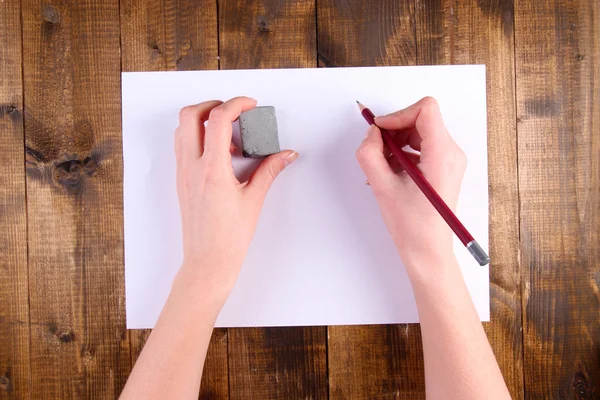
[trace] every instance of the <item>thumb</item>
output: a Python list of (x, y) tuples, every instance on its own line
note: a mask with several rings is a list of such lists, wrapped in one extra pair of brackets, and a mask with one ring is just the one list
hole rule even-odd
[(246, 190), (264, 198), (275, 179), (286, 167), (298, 158), (298, 153), (292, 150), (286, 150), (268, 157), (261, 162), (250, 178)]

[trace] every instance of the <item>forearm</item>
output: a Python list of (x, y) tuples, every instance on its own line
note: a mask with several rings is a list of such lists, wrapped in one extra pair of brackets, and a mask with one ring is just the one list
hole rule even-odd
[(426, 392), (429, 399), (506, 399), (510, 397), (502, 376), (476, 311), (466, 287), (456, 260), (452, 256), (450, 261), (445, 261), (445, 266), (436, 265), (435, 272), (429, 265), (418, 265), (421, 271), (426, 268), (430, 271), (412, 279), (420, 319), (425, 363)]
[(171, 292), (156, 324), (138, 359), (121, 396), (122, 399), (136, 398), (153, 399), (175, 398), (180, 399), (196, 399), (198, 395), (205, 357), (215, 321), (220, 309), (219, 302), (213, 301), (209, 294), (180, 271), (173, 282)]

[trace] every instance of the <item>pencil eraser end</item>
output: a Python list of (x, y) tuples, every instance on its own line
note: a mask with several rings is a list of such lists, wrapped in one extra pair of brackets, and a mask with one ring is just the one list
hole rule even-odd
[(273, 154), (278, 153), (280, 149), (277, 124), (275, 110), (274, 106), (261, 106), (241, 113), (239, 119), (239, 123), (243, 157), (264, 157)]

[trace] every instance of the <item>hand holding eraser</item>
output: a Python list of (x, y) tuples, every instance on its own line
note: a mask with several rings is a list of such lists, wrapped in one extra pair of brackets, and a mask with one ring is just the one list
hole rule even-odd
[(278, 130), (274, 106), (261, 106), (241, 113), (239, 119), (239, 124), (243, 155), (245, 157), (264, 157), (276, 153), (280, 151), (278, 136)]

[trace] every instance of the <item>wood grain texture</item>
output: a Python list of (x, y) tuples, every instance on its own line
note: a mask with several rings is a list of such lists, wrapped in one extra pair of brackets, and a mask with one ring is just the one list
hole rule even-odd
[[(215, 0), (191, 1), (179, 0), (163, 1), (121, 0), (121, 25), (122, 71), (218, 70), (218, 54), (217, 5)], [(227, 350), (227, 329), (215, 329), (210, 342), (204, 368), (199, 397), (208, 399), (225, 398), (229, 397)], [(132, 365), (136, 361), (149, 335), (150, 330), (129, 330), (131, 347)]]
[(122, 170), (121, 141), (119, 23), (118, 0), (64, 2), (59, 1), (25, 0), (23, 4), (23, 67), (25, 102), (25, 134), (26, 142), (31, 340), (31, 398), (117, 398), (131, 367), (125, 320), (123, 267)]
[(281, 328), (243, 328), (229, 329), (230, 398), (235, 399), (328, 399), (327, 389), (326, 327), (283, 327)]
[[(0, 298), (0, 398), (116, 398), (149, 332), (125, 332), (122, 236), (122, 175), (119, 71), (121, 62), (125, 71), (218, 69), (219, 46), (222, 68), (243, 68), (480, 63), (487, 64), (492, 322), (485, 328), (514, 399), (600, 398), (599, 252), (600, 211), (600, 4), (593, 0), (510, 1), (492, 0), (416, 0), (412, 2), (381, 1), (374, 5), (356, 0), (293, 1), (289, 0), (221, 0), (217, 1), (149, 0), (114, 0), (62, 1), (22, 0), (0, 1)], [(228, 398), (247, 398), (423, 398), (424, 392), (420, 335), (417, 326), (332, 327), (326, 344), (326, 328), (215, 329), (208, 353), (200, 398)]]
[(398, 398), (415, 399), (425, 399), (425, 389), (422, 345), (419, 324), (403, 324), (401, 325), (339, 326), (329, 327), (328, 355), (329, 367), (330, 399), (394, 399)]
[(414, 2), (386, 0), (374, 3), (357, 0), (318, 0), (317, 5), (318, 37), (318, 58), (320, 67), (384, 66), (395, 65), (414, 65), (416, 54)]
[(600, 397), (600, 324), (599, 319), (600, 291), (600, 94), (600, 4), (596, 1), (551, 0), (544, 2), (516, 1), (516, 46), (518, 146), (522, 265), (527, 267), (523, 275), (524, 347), (525, 394), (528, 399), (596, 399)]
[(448, 0), (439, 1), (417, 0), (417, 35), (418, 63), (423, 65), (438, 64), (485, 64), (487, 79), (488, 133), (488, 163), (490, 206), (490, 250), (492, 262), (490, 268), (491, 322), (483, 325), (513, 399), (523, 399), (523, 368), (521, 295), (519, 255), (519, 213), (517, 175), (517, 145), (515, 103), (514, 38), (514, 12), (512, 2), (497, 0), (484, 2), (473, 0), (458, 1)]
[(218, 69), (217, 10), (216, 0), (193, 1), (189, 0), (152, 0), (148, 1), (138, 0), (121, 0), (121, 29), (122, 63), (123, 71), (156, 71), (189, 70)]
[[(424, 380), (422, 347), (419, 326), (404, 325), (358, 326), (329, 326), (328, 354), (330, 398), (335, 399), (374, 398), (424, 398)], [(359, 1), (319, 0), (317, 4), (319, 66), (326, 67), (385, 65), (415, 65), (417, 52), (415, 33), (415, 11), (413, 2), (384, 1), (373, 4)]]
[[(255, 398), (260, 399), (305, 399), (327, 399), (326, 327), (297, 327), (284, 328), (229, 329), (229, 362), (230, 398), (235, 399)], [(261, 1), (219, 0), (219, 40), (221, 69), (307, 67), (316, 67), (316, 33), (314, 1), (268, 0)]]
[(314, 0), (262, 0), (258, 1), (246, 0), (219, 0), (219, 36), (220, 44), (219, 48), (221, 69), (285, 68), (303, 68), (316, 66), (316, 38), (315, 7)]
[(24, 158), (23, 113), (23, 103), (20, 2), (16, 0), (8, 0), (0, 3), (0, 246), (0, 399), (19, 399), (28, 397), (30, 388), (29, 365), (29, 316), (28, 293), (26, 200)]

